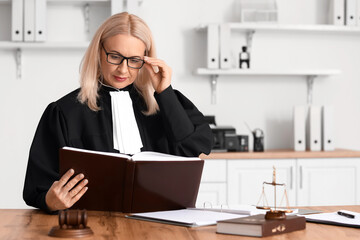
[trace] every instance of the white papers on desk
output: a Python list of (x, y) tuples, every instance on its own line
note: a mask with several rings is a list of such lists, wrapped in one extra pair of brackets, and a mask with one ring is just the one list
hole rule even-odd
[[(266, 214), (267, 210), (268, 212), (270, 210), (261, 209), (257, 209), (256, 206), (252, 205), (230, 205), (228, 206), (215, 206), (211, 208), (189, 208), (187, 209), (196, 210), (202, 210), (219, 212), (237, 214), (245, 215), (249, 215)], [(290, 209), (294, 212), (291, 213), (287, 213), (287, 215), (296, 214), (298, 213), (298, 209)], [(287, 209), (281, 208), (277, 208), (277, 210), (285, 210)]]
[(216, 225), (217, 221), (237, 218), (241, 217), (245, 217), (248, 215), (242, 215), (211, 211), (201, 210), (183, 209), (181, 210), (162, 211), (154, 212), (142, 213), (138, 213), (126, 216), (126, 217), (134, 219), (150, 221), (182, 226), (193, 227), (212, 225)]
[(355, 218), (348, 218), (340, 215), (336, 212), (305, 215), (304, 216), (308, 222), (320, 223), (333, 225), (344, 226), (349, 227), (360, 228), (360, 213), (343, 210), (340, 210), (340, 211), (351, 214), (355, 216)]

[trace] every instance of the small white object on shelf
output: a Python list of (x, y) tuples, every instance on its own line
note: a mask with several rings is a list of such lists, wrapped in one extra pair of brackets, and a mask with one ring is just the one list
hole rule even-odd
[(241, 22), (277, 22), (278, 18), (278, 13), (276, 0), (241, 0), (240, 6), (241, 10), (240, 9), (241, 15)]

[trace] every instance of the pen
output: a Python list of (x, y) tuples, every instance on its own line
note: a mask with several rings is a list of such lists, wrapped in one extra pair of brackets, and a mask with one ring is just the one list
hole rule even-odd
[(351, 214), (340, 211), (337, 212), (339, 216), (340, 215), (348, 218), (355, 218), (355, 216)]

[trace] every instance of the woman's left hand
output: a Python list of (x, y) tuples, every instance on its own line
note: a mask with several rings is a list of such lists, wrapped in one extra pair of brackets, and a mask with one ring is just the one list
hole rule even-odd
[(148, 71), (150, 73), (150, 77), (154, 88), (157, 93), (161, 93), (164, 90), (170, 86), (171, 82), (172, 69), (163, 61), (158, 59), (145, 56), (144, 58), (145, 62), (145, 67)]

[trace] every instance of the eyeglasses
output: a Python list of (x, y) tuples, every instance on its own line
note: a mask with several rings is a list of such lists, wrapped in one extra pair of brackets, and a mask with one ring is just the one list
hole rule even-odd
[(138, 57), (125, 57), (118, 53), (112, 53), (107, 52), (103, 44), (101, 44), (104, 51), (106, 55), (106, 59), (108, 63), (115, 65), (121, 65), (124, 60), (126, 60), (128, 68), (129, 67), (135, 69), (140, 69), (144, 65), (145, 61)]

